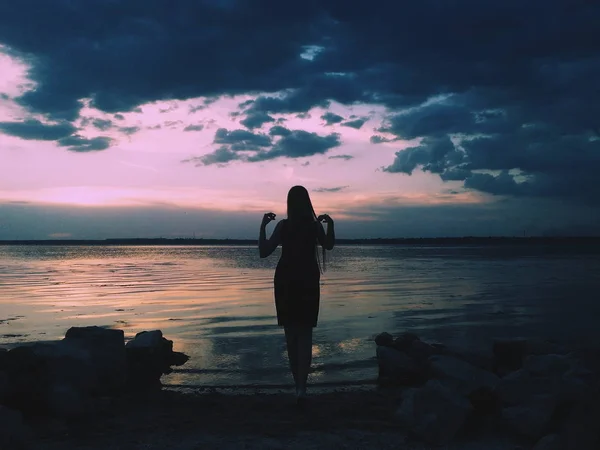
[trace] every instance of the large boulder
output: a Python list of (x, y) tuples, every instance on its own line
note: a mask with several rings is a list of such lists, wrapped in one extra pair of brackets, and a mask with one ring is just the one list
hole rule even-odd
[(570, 410), (568, 415), (561, 425), (560, 434), (565, 449), (572, 450), (596, 450), (600, 448), (600, 429), (597, 424), (600, 424), (600, 392), (596, 391), (588, 395), (583, 399), (575, 404)]
[(509, 374), (501, 379), (495, 390), (501, 401), (507, 405), (517, 405), (528, 401), (533, 397), (541, 395), (553, 395), (559, 404), (573, 403), (585, 397), (593, 388), (596, 382), (596, 375), (584, 367), (569, 355), (561, 355), (549, 354), (547, 355), (529, 355), (524, 361), (522, 368)]
[(511, 406), (507, 407), (502, 410), (502, 416), (509, 428), (519, 434), (534, 439), (538, 439), (547, 432), (554, 413), (558, 404), (555, 396), (551, 395), (539, 395), (531, 398), (527, 401), (517, 406)]
[(8, 373), (4, 370), (0, 369), (0, 405), (7, 395), (8, 395), (10, 387), (9, 381), (9, 377)]
[(125, 346), (126, 350), (128, 373), (128, 383), (129, 389), (136, 390), (159, 389), (163, 386), (160, 380), (161, 376), (172, 372), (171, 366), (177, 366), (185, 364), (190, 357), (182, 353), (173, 351), (173, 341), (165, 339), (160, 330), (140, 332), (131, 340)]
[(470, 343), (464, 343), (460, 344), (454, 344), (447, 347), (445, 352), (439, 354), (448, 355), (466, 362), (471, 365), (490, 372), (493, 372), (494, 368), (494, 357), (490, 348), (479, 345), (475, 345)]
[(442, 380), (445, 385), (456, 390), (462, 395), (468, 396), (478, 390), (485, 388), (490, 390), (494, 389), (500, 380), (496, 375), (483, 369), (474, 366), (462, 360), (452, 356), (446, 355), (436, 355), (429, 358), (431, 374), (436, 378)]
[(33, 349), (29, 346), (23, 346), (10, 349), (3, 359), (4, 371), (7, 376), (7, 391), (4, 396), (3, 403), (12, 408), (20, 410), (24, 412), (37, 414), (42, 413), (46, 410), (46, 397), (51, 381), (45, 359), (35, 353)]
[(429, 357), (442, 353), (439, 349), (432, 345), (417, 339), (411, 342), (406, 352), (411, 358), (420, 363), (426, 363)]
[(395, 384), (404, 385), (423, 384), (427, 379), (427, 372), (425, 368), (420, 365), (407, 354), (392, 347), (377, 346), (376, 352), (379, 371), (379, 382), (383, 384)]
[(48, 406), (48, 412), (55, 417), (67, 418), (80, 417), (93, 412), (93, 404), (92, 397), (85, 391), (76, 389), (70, 384), (57, 384), (50, 387), (47, 398)]
[(571, 369), (577, 367), (577, 361), (568, 355), (549, 354), (545, 355), (531, 355), (526, 358), (523, 365), (524, 369), (534, 376), (561, 376), (567, 373)]
[(90, 351), (70, 341), (63, 340), (63, 341), (48, 343), (37, 343), (30, 346), (30, 348), (37, 357), (43, 359), (46, 369), (46, 374), (51, 384), (69, 384), (79, 390), (90, 392), (98, 390), (99, 378)]
[(515, 338), (511, 339), (498, 339), (493, 342), (493, 353), (495, 360), (496, 369), (503, 369), (510, 372), (520, 369), (527, 354), (527, 340), (523, 338)]
[(597, 384), (596, 376), (593, 372), (584, 370), (571, 369), (560, 377), (560, 387), (559, 398), (562, 403), (572, 404), (584, 400), (594, 389)]
[(567, 353), (566, 347), (549, 340), (539, 339), (512, 338), (510, 339), (498, 339), (493, 342), (493, 349), (495, 369), (498, 373), (503, 374), (521, 369), (526, 358), (531, 355), (540, 356), (553, 354), (558, 355), (563, 355)]
[(21, 412), (13, 410), (0, 404), (0, 449), (21, 449), (28, 448), (28, 433), (29, 431), (23, 421), (23, 416)]
[(459, 433), (472, 409), (470, 403), (462, 396), (456, 392), (442, 385), (438, 381), (430, 380), (421, 388), (413, 388), (406, 391), (401, 404), (395, 415), (396, 420), (402, 425), (424, 440), (432, 444), (439, 445), (447, 444)]
[(502, 378), (494, 390), (495, 393), (503, 404), (511, 406), (518, 405), (530, 401), (533, 397), (546, 394), (548, 395), (553, 394), (557, 396), (560, 391), (560, 379), (553, 377), (537, 377), (533, 375), (525, 369), (520, 369)]
[(550, 434), (545, 436), (536, 443), (533, 450), (563, 450), (563, 444), (558, 434)]
[(392, 346), (398, 350), (404, 352), (408, 351), (411, 346), (414, 342), (419, 340), (419, 337), (415, 333), (407, 332), (403, 332), (397, 337), (393, 340)]
[(390, 346), (393, 344), (394, 340), (393, 336), (390, 334), (386, 332), (382, 332), (376, 336), (374, 340), (375, 340), (376, 345), (381, 346)]
[(118, 392), (125, 387), (127, 379), (127, 364), (123, 330), (102, 328), (97, 326), (91, 326), (87, 327), (73, 327), (68, 330), (65, 336), (64, 340), (71, 344), (89, 352), (91, 362), (96, 374), (98, 378), (98, 391), (102, 393), (113, 393)]

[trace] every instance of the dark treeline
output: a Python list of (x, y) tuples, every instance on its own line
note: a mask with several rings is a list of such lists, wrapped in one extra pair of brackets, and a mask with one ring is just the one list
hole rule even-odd
[[(336, 245), (500, 245), (513, 244), (562, 245), (581, 244), (600, 245), (600, 236), (596, 237), (447, 237), (425, 238), (392, 238), (336, 239)], [(251, 239), (214, 239), (192, 238), (111, 238), (102, 240), (68, 240), (64, 239), (44, 240), (0, 240), (0, 245), (257, 245), (257, 240)]]

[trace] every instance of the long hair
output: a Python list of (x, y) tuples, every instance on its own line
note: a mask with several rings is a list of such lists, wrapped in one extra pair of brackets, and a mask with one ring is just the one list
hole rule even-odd
[[(287, 215), (290, 220), (295, 221), (311, 221), (318, 222), (308, 191), (302, 186), (296, 185), (289, 190), (287, 198)], [(321, 274), (326, 270), (325, 248), (322, 249), (322, 255), (323, 261), (322, 266), (319, 259), (318, 244), (318, 237), (315, 246), (315, 255), (319, 269)], [(321, 226), (319, 222), (317, 226)]]

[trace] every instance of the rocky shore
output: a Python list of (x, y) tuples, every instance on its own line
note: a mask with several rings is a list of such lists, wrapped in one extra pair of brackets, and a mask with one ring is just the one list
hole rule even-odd
[(524, 437), (527, 447), (537, 450), (590, 450), (600, 448), (600, 387), (595, 358), (586, 358), (585, 354), (572, 351), (556, 343), (543, 340), (512, 339), (495, 341), (489, 351), (469, 352), (453, 350), (443, 345), (425, 343), (412, 333), (404, 333), (395, 338), (386, 332), (376, 337), (380, 384), (391, 386), (412, 386), (403, 392), (394, 417), (398, 424), (431, 444), (443, 445), (451, 442), (458, 436), (486, 429), (502, 429), (505, 433)]
[(164, 338), (159, 330), (143, 332), (125, 344), (122, 330), (87, 327), (70, 329), (63, 340), (55, 343), (39, 343), (0, 351), (0, 449), (216, 449), (283, 448), (407, 449), (422, 450), (431, 448), (505, 450), (589, 450), (600, 448), (598, 425), (600, 421), (600, 396), (597, 360), (549, 341), (517, 339), (495, 341), (490, 351), (468, 351), (449, 348), (442, 344), (425, 342), (412, 333), (378, 335), (373, 344), (380, 372), (376, 385), (331, 388), (320, 392), (313, 391), (308, 405), (302, 409), (296, 407), (291, 391), (209, 390), (176, 391), (164, 388), (159, 379), (174, 366), (185, 364), (188, 356), (173, 351), (173, 342)]
[(0, 349), (0, 448), (27, 448), (31, 433), (28, 424), (44, 419), (53, 419), (73, 422), (96, 418), (115, 399), (125, 398), (132, 395), (142, 395), (158, 391), (162, 388), (160, 377), (172, 371), (171, 366), (184, 364), (188, 359), (186, 355), (173, 351), (173, 342), (163, 337), (160, 330), (140, 332), (126, 344), (123, 330), (92, 327), (71, 327), (61, 341), (47, 343), (35, 343), (14, 348), (9, 351)]

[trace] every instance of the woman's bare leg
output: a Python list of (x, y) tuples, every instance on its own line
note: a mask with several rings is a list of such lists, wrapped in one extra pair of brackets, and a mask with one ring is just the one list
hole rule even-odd
[(298, 354), (297, 353), (298, 365), (298, 384), (299, 390), (298, 394), (303, 397), (306, 393), (306, 389), (308, 376), (312, 360), (312, 333), (313, 331), (312, 327), (303, 327), (298, 330), (298, 344), (297, 348)]
[(293, 377), (297, 392), (298, 390), (298, 334), (296, 329), (291, 327), (284, 327), (284, 329), (286, 340), (286, 344), (288, 356), (290, 367)]

